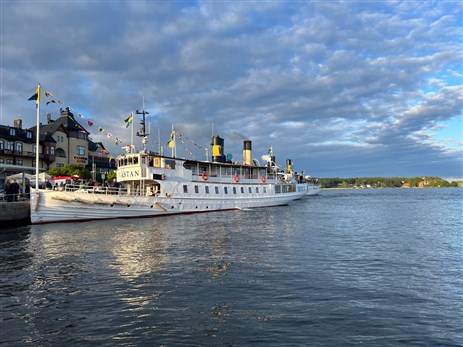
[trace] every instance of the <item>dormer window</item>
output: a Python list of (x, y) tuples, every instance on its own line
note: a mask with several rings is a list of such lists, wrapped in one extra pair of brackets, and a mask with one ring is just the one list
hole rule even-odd
[(27, 137), (28, 139), (32, 139), (32, 132), (31, 131), (27, 131)]
[(11, 136), (15, 136), (16, 134), (15, 130), (17, 129), (11, 128), (10, 129), (10, 134)]

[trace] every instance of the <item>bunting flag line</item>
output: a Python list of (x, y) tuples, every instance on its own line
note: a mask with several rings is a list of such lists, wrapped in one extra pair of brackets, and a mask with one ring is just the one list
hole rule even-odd
[[(79, 132), (87, 134), (87, 139), (93, 142), (94, 141), (92, 137), (90, 132), (83, 128), (76, 120), (72, 114), (68, 114), (67, 117), (77, 125), (80, 129)], [(36, 108), (38, 108), (40, 102), (41, 94), (41, 87), (39, 83), (36, 91), (28, 100), (36, 100)], [(175, 147), (175, 141), (176, 143), (175, 135), (183, 136), (174, 130), (173, 129), (168, 146), (171, 148)], [(106, 133), (108, 139), (114, 136), (111, 131), (107, 131), (96, 122), (97, 128), (100, 133)], [(46, 105), (53, 104), (65, 104), (61, 99), (50, 99), (46, 101)], [(130, 116), (124, 119), (124, 122), (127, 129), (133, 122), (133, 112)], [(86, 118), (86, 124), (89, 126), (93, 126), (94, 122), (80, 113), (76, 113), (78, 117), (84, 119)], [(123, 143), (127, 143), (129, 142), (118, 137), (115, 137), (114, 142), (117, 145)], [(44, 96), (48, 98), (52, 98), (55, 96), (50, 92), (45, 90)], [(101, 153), (105, 154), (109, 154), (109, 152), (101, 147), (97, 145), (97, 147)], [(126, 149), (133, 149), (136, 147), (132, 144), (128, 144), (128, 145), (121, 148)], [(184, 136), (185, 139), (187, 139), (200, 148), (202, 148), (202, 146)], [(194, 157), (194, 154), (185, 147), (186, 152)], [(71, 107), (67, 108), (70, 112)], [(181, 141), (184, 145), (186, 144), (182, 141)]]
[(208, 150), (207, 146), (203, 146), (198, 143), (192, 139), (191, 139), (176, 129), (175, 132), (176, 136), (177, 135), (181, 142), (184, 146), (186, 152), (190, 154), (193, 158), (194, 160), (194, 156), (193, 154), (187, 147), (185, 142), (183, 142), (182, 138), (184, 138), (186, 139), (192, 144), (200, 149), (204, 149), (206, 158), (208, 158)]

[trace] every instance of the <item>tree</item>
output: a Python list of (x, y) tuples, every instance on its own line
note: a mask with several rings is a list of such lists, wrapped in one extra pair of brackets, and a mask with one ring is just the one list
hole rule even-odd
[(81, 177), (85, 179), (87, 179), (91, 178), (91, 172), (85, 169), (82, 165), (76, 164), (67, 164), (62, 167), (58, 168), (53, 168), (47, 171), (48, 174), (54, 176), (72, 176), (76, 175)]

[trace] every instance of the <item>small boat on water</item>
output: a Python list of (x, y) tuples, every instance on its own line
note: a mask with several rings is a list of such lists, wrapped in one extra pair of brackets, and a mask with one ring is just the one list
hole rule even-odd
[(143, 150), (135, 153), (130, 151), (117, 157), (116, 162), (117, 182), (122, 186), (114, 187), (96, 188), (92, 186), (76, 185), (66, 185), (63, 190), (35, 190), (31, 192), (31, 224), (59, 222), (69, 222), (104, 219), (151, 217), (177, 214), (254, 208), (285, 205), (306, 195), (309, 189), (306, 182), (298, 182), (291, 170), (281, 170), (276, 165), (274, 156), (262, 156), (270, 158), (265, 165), (260, 165), (257, 161), (252, 159), (251, 141), (247, 140), (243, 142), (243, 161), (239, 163), (228, 160), (224, 154), (224, 140), (218, 136), (212, 136), (212, 161), (193, 160), (164, 155), (146, 150), (146, 137), (143, 137)]

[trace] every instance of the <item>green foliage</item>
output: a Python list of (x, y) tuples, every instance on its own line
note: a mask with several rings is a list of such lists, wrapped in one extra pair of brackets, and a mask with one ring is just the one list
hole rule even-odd
[(382, 188), (405, 187), (415, 188), (420, 187), (430, 188), (437, 187), (457, 187), (459, 186), (457, 182), (450, 183), (447, 181), (439, 177), (414, 177), (410, 178), (400, 177), (362, 177), (360, 178), (321, 178), (320, 181), (323, 188)]
[(53, 168), (47, 171), (48, 174), (54, 176), (71, 176), (75, 175), (83, 177), (84, 179), (88, 179), (91, 178), (91, 172), (85, 169), (82, 165), (76, 164), (69, 164), (59, 168)]
[(115, 171), (111, 171), (106, 175), (106, 179), (109, 181), (111, 181), (115, 178), (118, 178), (115, 176), (117, 176)]

